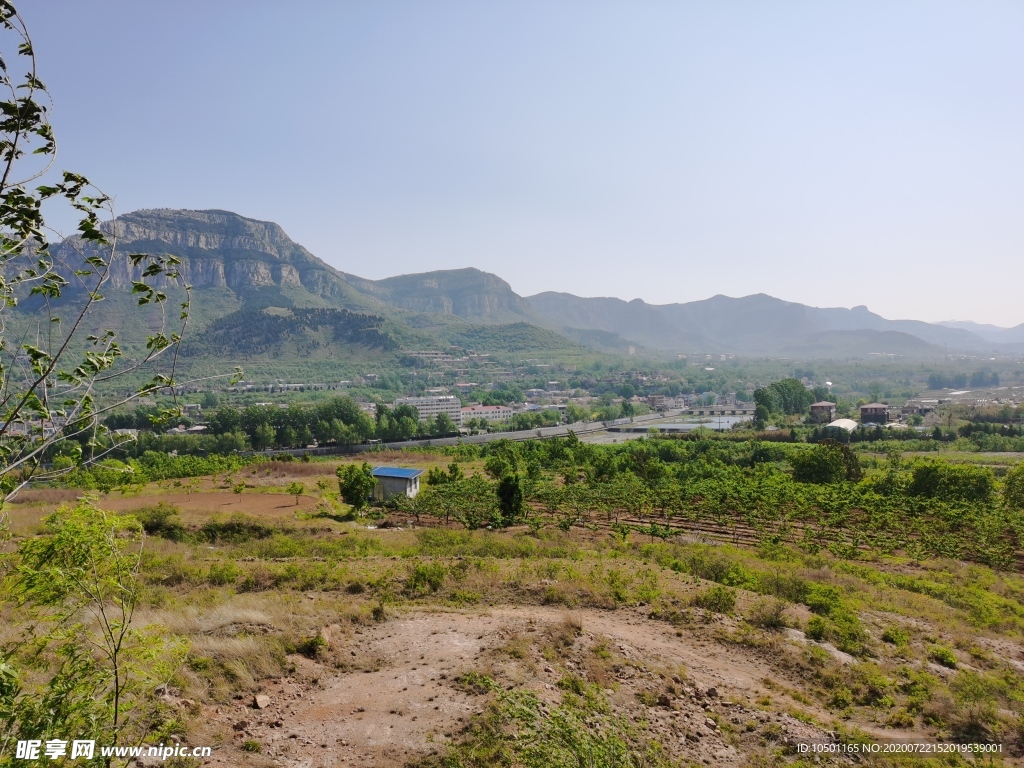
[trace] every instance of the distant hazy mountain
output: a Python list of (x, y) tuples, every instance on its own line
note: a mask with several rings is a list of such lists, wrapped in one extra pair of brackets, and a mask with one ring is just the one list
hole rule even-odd
[(981, 324), (968, 321), (943, 321), (938, 325), (966, 330), (989, 341), (1002, 344), (1015, 344), (1024, 343), (1024, 324), (1019, 325), (1012, 328), (1005, 328), (988, 324)]
[[(453, 345), (494, 353), (589, 348), (618, 354), (638, 349), (668, 352), (730, 352), (742, 355), (860, 357), (872, 352), (927, 357), (949, 350), (984, 351), (1024, 346), (1024, 325), (1012, 330), (961, 322), (933, 324), (910, 320), (888, 320), (860, 306), (851, 309), (812, 307), (759, 294), (735, 299), (720, 295), (701, 301), (662, 305), (611, 298), (584, 298), (552, 291), (523, 299), (502, 278), (473, 268), (439, 271), (371, 280), (333, 268), (290, 239), (278, 225), (219, 210), (160, 210), (141, 210), (121, 217), (112, 225), (123, 251), (174, 254), (182, 259), (181, 273), (194, 288), (194, 328), (185, 353), (202, 357), (309, 361), (399, 354), (402, 349), (443, 349)], [(96, 307), (97, 320), (139, 335), (146, 329), (132, 326), (130, 286), (139, 273), (122, 262), (112, 279), (107, 301)], [(62, 257), (74, 260), (74, 239), (62, 246)]]
[(929, 345), (945, 345), (953, 349), (976, 350), (991, 348), (992, 343), (967, 330), (909, 320), (887, 320), (861, 306), (853, 308), (818, 308), (780, 300), (763, 294), (734, 298), (719, 295), (709, 299), (680, 304), (652, 305), (638, 299), (629, 302), (612, 298), (581, 298), (569, 294), (546, 292), (527, 298), (535, 314), (555, 328), (591, 328), (620, 335), (646, 346), (669, 351), (718, 351), (749, 355), (791, 353), (836, 356), (866, 354), (870, 352), (912, 355), (922, 355), (937, 352)]

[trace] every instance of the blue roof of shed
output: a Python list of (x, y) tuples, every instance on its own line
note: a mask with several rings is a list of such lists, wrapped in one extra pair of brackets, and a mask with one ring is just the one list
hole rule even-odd
[(411, 479), (417, 477), (424, 472), (423, 470), (408, 468), (386, 467), (376, 467), (371, 470), (374, 477), (387, 477)]

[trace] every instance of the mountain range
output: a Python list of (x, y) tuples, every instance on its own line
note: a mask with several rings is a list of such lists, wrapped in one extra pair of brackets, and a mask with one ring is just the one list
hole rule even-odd
[[(888, 320), (860, 306), (851, 309), (810, 307), (760, 294), (736, 298), (719, 295), (700, 301), (661, 305), (611, 298), (586, 298), (551, 291), (523, 298), (498, 276), (472, 268), (437, 271), (372, 280), (335, 269), (290, 239), (278, 224), (250, 219), (225, 210), (140, 210), (117, 218), (111, 225), (122, 251), (170, 254), (180, 257), (182, 277), (193, 286), (193, 330), (184, 349), (185, 356), (232, 359), (333, 359), (343, 351), (358, 358), (400, 355), (402, 350), (459, 347), (483, 352), (515, 354), (558, 350), (566, 354), (637, 351), (654, 355), (697, 353), (731, 353), (743, 356), (790, 356), (852, 358), (877, 353), (934, 359), (945, 351), (1012, 353), (1024, 349), (1024, 324), (1010, 330), (966, 322), (929, 323), (911, 320)], [(131, 283), (140, 273), (120, 260), (96, 322), (124, 319), (129, 309)], [(60, 247), (69, 261), (82, 244), (71, 239)]]
[(1019, 325), (1012, 328), (1003, 328), (995, 325), (974, 323), (970, 321), (942, 321), (938, 325), (966, 330), (985, 340), (999, 344), (1017, 344), (1024, 343), (1024, 324)]

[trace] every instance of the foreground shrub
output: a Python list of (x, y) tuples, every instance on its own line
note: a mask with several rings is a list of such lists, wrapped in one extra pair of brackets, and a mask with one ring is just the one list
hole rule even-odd
[(753, 625), (761, 628), (771, 630), (780, 629), (786, 626), (785, 612), (787, 605), (785, 601), (777, 599), (771, 600), (763, 599), (754, 604), (746, 620)]
[(449, 569), (441, 563), (417, 563), (410, 571), (405, 587), (406, 591), (411, 594), (437, 593), (443, 586)]
[(694, 597), (693, 604), (708, 611), (724, 614), (731, 614), (735, 607), (736, 599), (734, 590), (722, 585), (715, 585)]

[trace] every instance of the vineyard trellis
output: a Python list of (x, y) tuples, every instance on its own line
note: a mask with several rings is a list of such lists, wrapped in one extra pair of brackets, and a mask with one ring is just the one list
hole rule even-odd
[[(732, 442), (719, 445), (648, 439), (620, 446), (588, 446), (571, 439), (479, 447), (482, 458), (499, 457), (504, 466), (542, 466), (547, 470), (524, 484), (530, 528), (538, 530), (550, 524), (566, 531), (576, 527), (603, 530), (624, 539), (631, 529), (653, 540), (685, 535), (752, 545), (788, 543), (812, 552), (826, 550), (838, 557), (852, 559), (868, 553), (901, 555), (916, 559), (943, 557), (977, 561), (998, 568), (1024, 567), (1021, 549), (1024, 514), (1011, 495), (1019, 472), (1011, 473), (1011, 484), (1001, 484), (987, 468), (957, 466), (940, 460), (904, 462), (897, 457), (860, 479), (821, 483), (797, 482), (786, 459), (800, 452), (828, 450), (827, 446), (804, 445), (764, 446)], [(420, 509), (446, 521), (463, 518), (468, 528), (503, 524), (482, 499), (493, 496), (494, 484), (480, 476), (428, 488)]]

